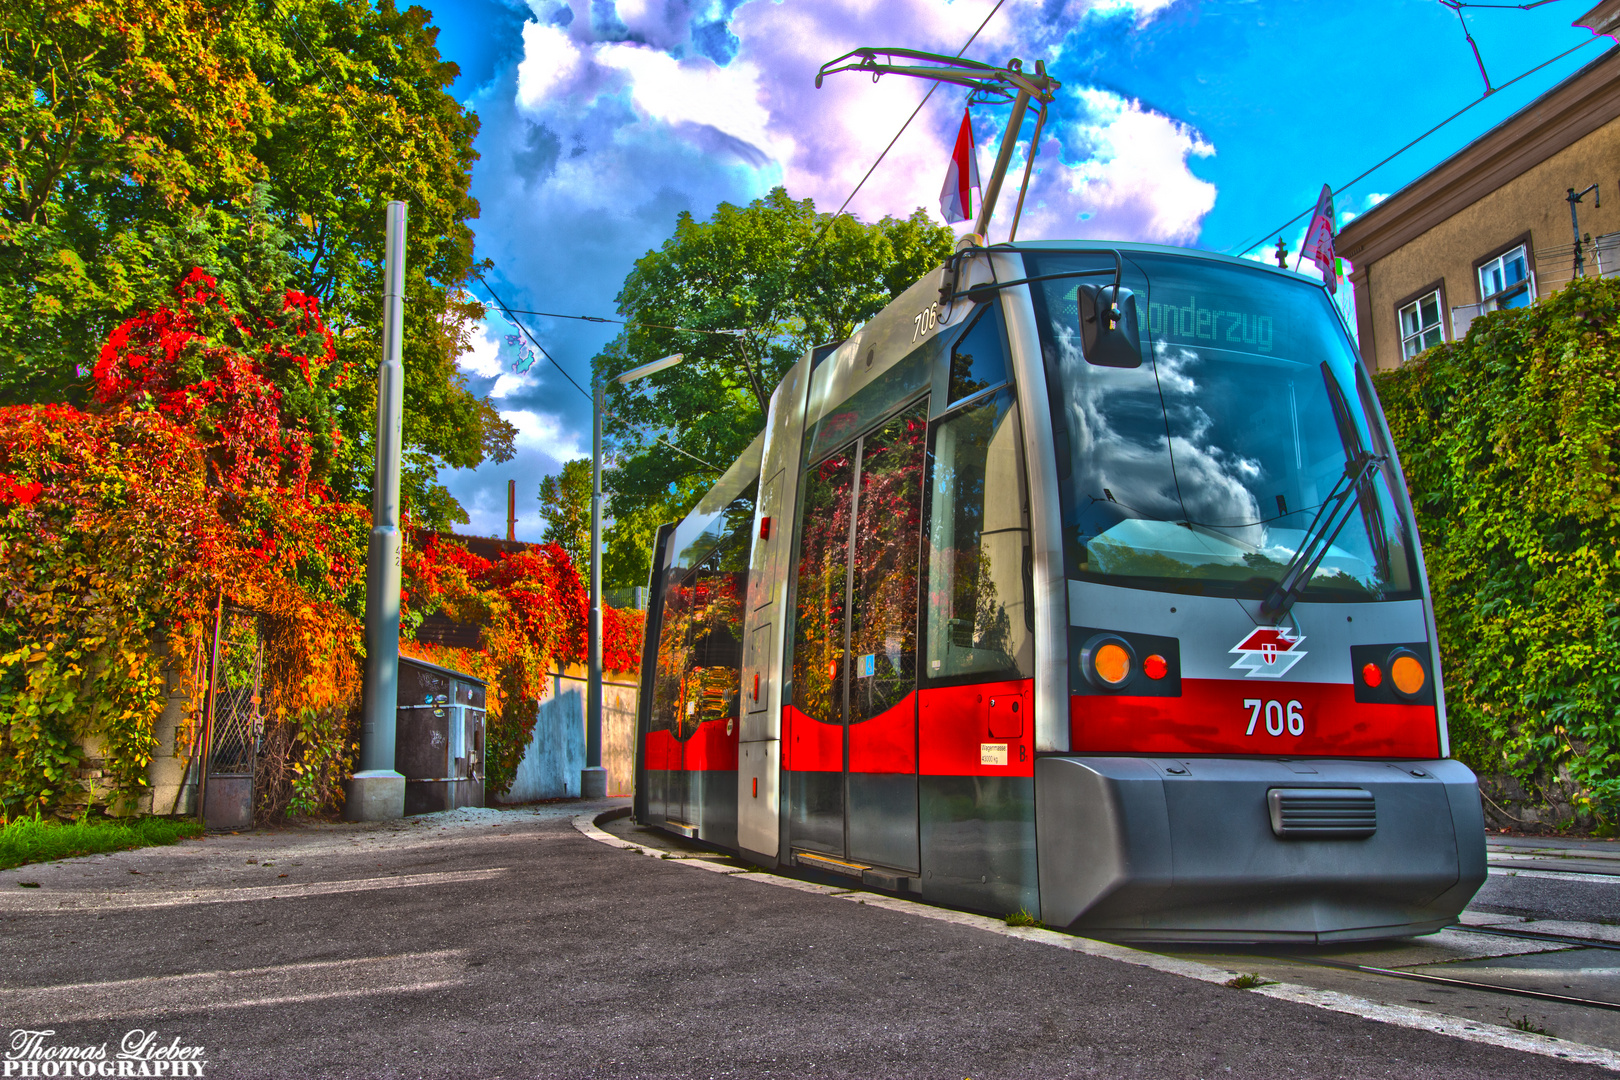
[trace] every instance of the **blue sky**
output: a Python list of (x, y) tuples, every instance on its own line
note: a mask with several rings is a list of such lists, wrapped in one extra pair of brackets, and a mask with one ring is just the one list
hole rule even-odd
[[(431, 4), (442, 54), (462, 68), (453, 92), (482, 118), (472, 190), (482, 205), (476, 252), (497, 264), (491, 279), (514, 308), (605, 316), (632, 261), (666, 239), (680, 210), (706, 217), (720, 201), (746, 202), (778, 184), (830, 211), (841, 202), (928, 88), (915, 80), (834, 76), (817, 92), (812, 84), (816, 66), (861, 44), (956, 52), (996, 0), (438, 0)], [(1483, 94), (1484, 86), (1456, 13), (1435, 0), (1354, 0), (1338, 3), (1236, 0), (1007, 0), (966, 55), (990, 62), (1043, 59), (1064, 85), (1042, 143), (1020, 237), (1141, 240), (1236, 252), (1312, 204), (1323, 183), (1340, 185)], [(1464, 14), (1494, 86), (1586, 41), (1575, 53), (1495, 95), (1337, 198), (1342, 221), (1396, 190), (1614, 44), (1571, 25), (1595, 0), (1563, 0), (1531, 10), (1469, 8)], [(543, 361), (521, 376), (501, 367), (492, 336), (482, 336), (462, 368), (520, 429), (515, 461), (448, 475), (447, 483), (473, 517), (469, 533), (504, 532), (506, 480), (518, 479), (519, 538), (539, 539), (537, 485), (565, 459), (589, 453), (589, 403)], [(851, 206), (864, 220), (936, 205), (965, 92), (944, 87), (930, 102)], [(580, 383), (614, 328), (534, 316), (525, 323)], [(1005, 109), (974, 110), (982, 171), (988, 172)], [(1297, 249), (1302, 221), (1285, 233)]]

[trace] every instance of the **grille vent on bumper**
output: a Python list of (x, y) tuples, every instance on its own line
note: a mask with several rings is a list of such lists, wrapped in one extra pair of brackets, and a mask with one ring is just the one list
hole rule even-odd
[(1359, 788), (1272, 788), (1266, 793), (1272, 830), (1281, 839), (1358, 839), (1372, 836), (1377, 828), (1375, 801), (1372, 792)]

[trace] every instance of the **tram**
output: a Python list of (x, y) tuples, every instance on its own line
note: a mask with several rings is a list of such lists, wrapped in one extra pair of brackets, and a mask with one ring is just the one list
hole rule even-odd
[(656, 535), (637, 736), (637, 820), (728, 850), (755, 864), (843, 875), (868, 887), (992, 914), (1026, 911), (1049, 925), (1122, 940), (1346, 941), (1428, 933), (1452, 923), (1487, 875), (1476, 777), (1450, 757), (1434, 618), (1405, 481), (1368, 375), (1323, 289), (1292, 273), (1220, 255), (1135, 244), (1029, 242), (965, 247), (844, 341), (809, 350), (773, 391), (764, 430), (687, 517)]

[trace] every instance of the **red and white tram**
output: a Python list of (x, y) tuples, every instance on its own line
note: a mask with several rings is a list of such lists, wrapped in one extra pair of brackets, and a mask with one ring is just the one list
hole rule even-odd
[(1024, 909), (1048, 924), (1126, 940), (1330, 940), (1421, 934), (1451, 923), (1487, 875), (1476, 778), (1450, 757), (1432, 611), (1407, 491), (1368, 375), (1324, 291), (1293, 274), (1224, 256), (1141, 245), (1043, 242), (964, 248), (846, 340), (808, 352), (773, 392), (765, 430), (685, 520), (658, 533), (637, 740), (636, 818), (774, 867), (797, 865), (940, 903), (1000, 914)]

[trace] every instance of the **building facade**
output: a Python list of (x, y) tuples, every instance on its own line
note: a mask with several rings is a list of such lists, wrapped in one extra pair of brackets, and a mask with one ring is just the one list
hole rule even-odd
[[(1586, 275), (1620, 275), (1620, 50), (1612, 48), (1447, 160), (1346, 225), (1338, 236), (1337, 252), (1350, 262), (1361, 352), (1375, 370), (1391, 369), (1433, 345), (1461, 338), (1474, 318), (1490, 310), (1524, 306), (1570, 282), (1578, 269)], [(1616, 0), (1608, 0), (1576, 23), (1610, 35)], [(1571, 194), (1585, 193), (1573, 207), (1578, 224), (1571, 220)]]

